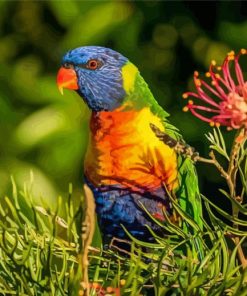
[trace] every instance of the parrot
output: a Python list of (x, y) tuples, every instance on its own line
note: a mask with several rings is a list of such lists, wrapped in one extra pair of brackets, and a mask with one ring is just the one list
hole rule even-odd
[(168, 121), (169, 114), (158, 104), (144, 79), (137, 68), (128, 58), (114, 50), (99, 46), (83, 46), (67, 51), (63, 57), (57, 75), (57, 85), (62, 94), (64, 89), (75, 90), (90, 109), (89, 138), (84, 164), (84, 180), (93, 193), (96, 206), (96, 213), (104, 247), (108, 246), (113, 238), (128, 239), (130, 235), (140, 241), (153, 242), (155, 238), (149, 229), (160, 235), (164, 231), (160, 225), (168, 217), (173, 218), (171, 196), (175, 196), (181, 208), (188, 215), (201, 227), (202, 223), (202, 209), (198, 184), (198, 179), (192, 159), (179, 154), (171, 147), (157, 137), (151, 127), (153, 125), (176, 141), (182, 141), (179, 130)]

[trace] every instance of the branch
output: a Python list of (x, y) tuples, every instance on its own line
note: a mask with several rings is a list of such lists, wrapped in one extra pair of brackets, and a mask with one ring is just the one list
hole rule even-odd
[(162, 131), (155, 125), (151, 123), (150, 122), (150, 127), (157, 137), (158, 138), (168, 146), (171, 148), (172, 148), (179, 154), (191, 159), (191, 160), (195, 162), (197, 161), (199, 157), (199, 154), (196, 150), (195, 152), (195, 148), (190, 146), (183, 141), (181, 140), (177, 140), (173, 138), (166, 133)]

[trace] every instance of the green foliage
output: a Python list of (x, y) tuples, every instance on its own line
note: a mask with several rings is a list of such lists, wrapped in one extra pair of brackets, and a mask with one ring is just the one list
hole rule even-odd
[(80, 274), (77, 257), (80, 249), (80, 235), (75, 223), (81, 220), (82, 210), (80, 206), (75, 210), (71, 200), (70, 194), (65, 205), (66, 220), (59, 216), (60, 210), (64, 207), (62, 197), (58, 198), (57, 204), (55, 212), (40, 206), (34, 206), (30, 192), (31, 184), (29, 186), (25, 185), (22, 191), (17, 191), (15, 184), (13, 180), (13, 193), (10, 199), (7, 195), (0, 207), (0, 295), (69, 295), (73, 294), (75, 282), (78, 273)]
[(219, 128), (213, 130), (213, 133), (208, 133), (208, 135), (206, 135), (206, 137), (211, 144), (209, 147), (210, 148), (216, 151), (223, 156), (229, 161), (229, 156), (226, 149), (226, 145), (223, 137), (221, 133)]
[[(117, 239), (113, 240), (111, 250), (90, 249), (89, 262), (90, 295), (124, 295), (128, 296), (143, 295), (154, 295), (158, 296), (169, 295), (246, 295), (247, 291), (246, 278), (246, 268), (244, 272), (238, 258), (239, 247), (244, 245), (247, 223), (237, 216), (230, 215), (202, 195), (209, 217), (209, 221), (203, 220), (203, 230), (184, 212), (177, 201), (171, 198), (174, 211), (180, 222), (175, 224), (167, 215), (165, 221), (161, 223), (150, 215), (153, 220), (163, 228), (164, 234), (161, 238), (150, 229), (155, 239), (155, 243), (147, 243), (137, 240), (129, 234), (130, 240), (123, 243), (130, 245), (130, 251), (127, 256), (116, 243)], [(5, 197), (4, 202), (0, 207), (0, 295), (73, 295), (77, 295), (82, 277), (80, 257), (81, 251), (81, 227), (83, 210), (81, 204), (75, 207), (72, 202), (72, 190), (71, 185), (68, 198), (64, 199), (59, 197), (54, 211), (42, 205), (34, 205), (31, 191), (34, 181), (31, 173), (31, 184), (25, 184), (20, 192), (16, 187), (16, 183), (12, 180), (13, 189), (10, 197)], [(219, 148), (224, 146), (224, 140), (219, 129), (210, 135), (209, 139), (216, 151), (223, 152)], [(230, 200), (243, 216), (247, 214), (246, 206), (237, 200), (233, 199), (226, 191), (221, 190), (225, 197)], [(239, 168), (244, 162), (244, 170), (241, 174), (242, 181), (246, 183), (246, 148), (243, 146), (239, 155)], [(191, 231), (184, 231), (179, 224), (183, 222), (188, 224)], [(241, 237), (237, 244), (233, 239), (237, 237)], [(64, 218), (59, 214), (65, 212)], [(225, 217), (225, 223), (220, 217)], [(149, 214), (148, 209), (142, 208)]]

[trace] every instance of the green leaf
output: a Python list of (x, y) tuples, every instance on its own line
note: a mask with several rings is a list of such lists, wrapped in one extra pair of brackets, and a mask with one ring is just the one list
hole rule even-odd
[(234, 199), (232, 199), (228, 193), (224, 190), (223, 189), (219, 189), (219, 191), (227, 197), (233, 205), (234, 206), (244, 215), (247, 215), (247, 208), (242, 205)]
[(201, 195), (204, 200), (214, 208), (216, 209), (218, 213), (222, 215), (223, 217), (227, 218), (230, 222), (240, 225), (247, 226), (247, 221), (245, 221), (241, 220), (236, 217), (234, 217), (223, 210), (217, 206), (212, 202), (204, 196), (202, 195)]
[(226, 150), (226, 147), (224, 139), (219, 128), (215, 129), (213, 129), (213, 133), (214, 134), (210, 133), (207, 135), (205, 135), (208, 140), (211, 144), (209, 147), (214, 150), (216, 151), (224, 157), (229, 161), (230, 159)]

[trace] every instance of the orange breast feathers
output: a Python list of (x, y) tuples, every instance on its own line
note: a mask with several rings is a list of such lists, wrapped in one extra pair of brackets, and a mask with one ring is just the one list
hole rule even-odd
[(177, 186), (177, 159), (176, 154), (173, 150), (158, 139), (150, 128), (149, 124), (152, 123), (164, 131), (164, 126), (160, 119), (151, 112), (148, 107), (138, 111), (125, 111), (117, 110), (109, 112), (92, 113), (91, 124), (91, 135), (85, 161), (85, 173), (90, 182), (97, 187), (101, 185), (119, 185), (136, 190), (142, 189), (151, 191), (161, 187), (163, 181), (170, 191)]

